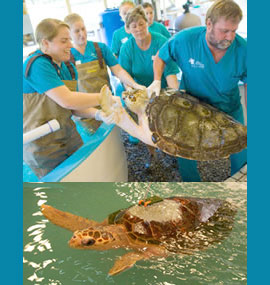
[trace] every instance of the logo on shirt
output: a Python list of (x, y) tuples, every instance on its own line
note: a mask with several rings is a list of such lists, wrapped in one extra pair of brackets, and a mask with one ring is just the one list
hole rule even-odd
[(189, 62), (192, 68), (202, 68), (203, 69), (204, 68), (204, 64), (200, 62), (195, 60), (196, 59), (191, 58), (190, 57)]
[(121, 42), (124, 43), (128, 40), (128, 37), (126, 37), (122, 39)]
[(93, 52), (92, 51), (91, 56), (92, 58), (97, 59), (97, 55)]

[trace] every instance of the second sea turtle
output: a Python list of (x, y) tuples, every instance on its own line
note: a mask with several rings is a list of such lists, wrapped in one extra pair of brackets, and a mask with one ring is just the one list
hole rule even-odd
[(191, 254), (195, 251), (205, 249), (214, 243), (219, 242), (229, 235), (232, 229), (236, 210), (228, 201), (212, 198), (180, 197), (176, 197), (162, 198), (155, 196), (147, 200), (149, 204), (145, 207), (137, 204), (125, 209), (119, 210), (111, 214), (102, 222), (98, 222), (58, 210), (50, 206), (42, 204), (41, 208), (43, 215), (53, 223), (74, 232), (69, 244), (71, 248), (98, 250), (106, 250), (116, 248), (125, 248), (131, 250), (119, 258), (109, 272), (110, 275), (115, 275), (133, 266), (137, 261), (148, 259), (154, 257), (166, 257), (171, 254)]

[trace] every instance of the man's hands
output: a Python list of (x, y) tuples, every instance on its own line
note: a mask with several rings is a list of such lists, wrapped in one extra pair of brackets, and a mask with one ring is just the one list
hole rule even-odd
[(150, 98), (153, 93), (155, 93), (155, 96), (159, 96), (161, 88), (161, 80), (154, 80), (152, 83), (147, 89), (148, 98)]

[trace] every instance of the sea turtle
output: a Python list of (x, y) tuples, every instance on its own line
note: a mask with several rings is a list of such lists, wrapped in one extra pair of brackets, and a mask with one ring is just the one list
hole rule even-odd
[(225, 113), (220, 111), (215, 108), (184, 92), (170, 89), (163, 90), (159, 97), (152, 97), (149, 101), (146, 90), (138, 90), (126, 91), (121, 94), (126, 105), (130, 110), (138, 115), (138, 124), (135, 123), (125, 110), (124, 108), (119, 105), (115, 108), (114, 100), (108, 87), (104, 86), (101, 90), (101, 106), (106, 115), (115, 114), (115, 120), (117, 125), (126, 131), (131, 135), (139, 139), (148, 145), (156, 147), (171, 155), (201, 161), (216, 160), (229, 157), (231, 154), (239, 152), (247, 146), (247, 127), (241, 124)]
[(155, 196), (147, 200), (151, 203), (146, 206), (137, 204), (125, 209), (119, 210), (110, 215), (101, 223), (58, 210), (50, 206), (43, 204), (41, 208), (43, 215), (53, 223), (74, 232), (73, 236), (69, 242), (70, 247), (81, 249), (104, 250), (123, 247), (132, 250), (119, 258), (109, 272), (110, 276), (121, 272), (126, 269), (132, 267), (137, 261), (154, 257), (166, 257), (170, 254), (177, 253), (190, 254), (195, 251), (207, 248), (211, 243), (218, 242), (228, 236), (232, 228), (236, 210), (228, 201), (211, 198), (179, 197), (162, 198)]

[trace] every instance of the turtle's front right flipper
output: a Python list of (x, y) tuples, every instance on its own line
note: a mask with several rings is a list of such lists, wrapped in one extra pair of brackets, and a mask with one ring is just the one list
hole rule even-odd
[(122, 256), (115, 262), (114, 266), (110, 269), (109, 274), (110, 275), (114, 275), (119, 274), (119, 273), (132, 267), (137, 261), (148, 258), (148, 256), (141, 252), (136, 252), (132, 251)]
[(167, 256), (167, 252), (164, 248), (157, 246), (152, 246), (154, 247), (146, 248), (142, 251), (132, 251), (125, 254), (118, 259), (116, 261), (112, 268), (110, 269), (109, 274), (110, 275), (115, 275), (128, 269), (132, 267), (137, 261), (141, 260), (145, 260), (149, 259), (153, 257), (165, 257)]
[(98, 223), (92, 220), (85, 218), (66, 212), (61, 211), (51, 206), (43, 204), (42, 206), (41, 204), (41, 211), (44, 216), (51, 222), (56, 225), (64, 228), (69, 230), (73, 232), (77, 230), (79, 230), (97, 225)]

